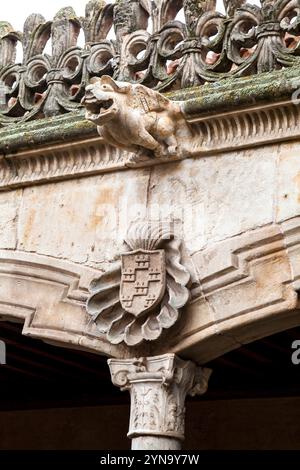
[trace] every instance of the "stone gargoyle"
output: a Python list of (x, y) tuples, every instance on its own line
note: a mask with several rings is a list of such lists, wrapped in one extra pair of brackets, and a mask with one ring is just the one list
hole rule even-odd
[(115, 81), (109, 76), (103, 76), (99, 78), (94, 77), (86, 88), (86, 92), (82, 102), (86, 109), (86, 118), (96, 125), (99, 133), (105, 141), (115, 147), (123, 149), (132, 153), (131, 162), (137, 162), (152, 157), (162, 158), (175, 157), (182, 158), (182, 142), (189, 138), (190, 130), (181, 110), (180, 102), (171, 101), (161, 94), (142, 85)]

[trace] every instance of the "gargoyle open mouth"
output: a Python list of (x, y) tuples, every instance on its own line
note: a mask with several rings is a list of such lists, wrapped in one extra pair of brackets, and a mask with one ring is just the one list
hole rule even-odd
[(86, 118), (90, 120), (95, 121), (104, 116), (108, 114), (112, 111), (112, 107), (114, 103), (112, 99), (102, 100), (100, 101), (96, 99), (85, 98), (84, 100), (84, 104), (86, 109)]

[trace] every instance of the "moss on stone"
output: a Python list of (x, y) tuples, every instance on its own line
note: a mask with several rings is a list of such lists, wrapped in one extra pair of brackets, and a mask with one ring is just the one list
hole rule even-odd
[(84, 119), (84, 112), (81, 111), (60, 116), (52, 117), (24, 123), (21, 123), (1, 129), (0, 134), (0, 152), (5, 153), (11, 153), (18, 150), (29, 148), (34, 146), (43, 145), (65, 141), (72, 141), (80, 138), (97, 137), (97, 131), (94, 125), (88, 121)]

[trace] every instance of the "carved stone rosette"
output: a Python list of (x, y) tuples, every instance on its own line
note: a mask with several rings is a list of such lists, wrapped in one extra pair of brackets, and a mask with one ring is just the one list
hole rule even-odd
[(164, 330), (172, 327), (179, 318), (180, 310), (188, 302), (190, 295), (189, 286), (191, 275), (189, 271), (182, 263), (182, 241), (176, 238), (169, 224), (146, 221), (132, 223), (127, 231), (126, 242), (126, 252), (121, 255), (121, 259), (115, 264), (113, 268), (91, 283), (91, 294), (87, 303), (87, 311), (91, 316), (101, 333), (106, 334), (107, 340), (113, 344), (119, 344), (123, 342), (129, 346), (138, 346), (143, 340), (152, 341), (158, 339)]
[(180, 441), (184, 440), (185, 424), (185, 399), (187, 394), (191, 395), (202, 394), (206, 392), (211, 371), (212, 370), (198, 367), (190, 361), (183, 361), (173, 354), (168, 354), (159, 356), (135, 359), (126, 359), (122, 360), (114, 359), (108, 360), (113, 384), (124, 390), (129, 390), (131, 398), (131, 410), (128, 436), (132, 439), (148, 436), (171, 439), (175, 447), (170, 448), (178, 448)]

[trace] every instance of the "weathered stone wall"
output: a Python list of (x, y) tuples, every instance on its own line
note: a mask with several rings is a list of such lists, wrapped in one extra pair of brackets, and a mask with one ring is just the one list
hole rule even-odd
[(104, 267), (103, 263), (110, 262), (121, 250), (128, 221), (143, 215), (151, 215), (162, 218), (172, 214), (182, 219), (186, 245), (192, 254), (212, 246), (217, 242), (272, 224), (280, 223), (298, 215), (300, 201), (300, 141), (260, 147), (165, 164), (152, 167), (131, 169), (94, 176), (29, 187), (0, 193), (1, 217), (0, 248), (35, 253), (100, 268)]
[(156, 345), (159, 352), (173, 351), (202, 362), (209, 360), (245, 342), (299, 324), (296, 306), (299, 271), (298, 250), (300, 179), (299, 141), (284, 142), (193, 158), (141, 168), (125, 168), (100, 174), (3, 191), (0, 195), (1, 215), (0, 241), (2, 274), (1, 291), (2, 313), (22, 319), (27, 318), (24, 333), (34, 336), (50, 338), (54, 341), (118, 356), (125, 354), (122, 346), (116, 347), (109, 345), (89, 320), (84, 307), (90, 281), (110, 266), (123, 250), (123, 240), (129, 221), (137, 217), (166, 218), (170, 215), (181, 220), (180, 230), (193, 271), (192, 303), (186, 308), (178, 325), (173, 328), (174, 333)]

